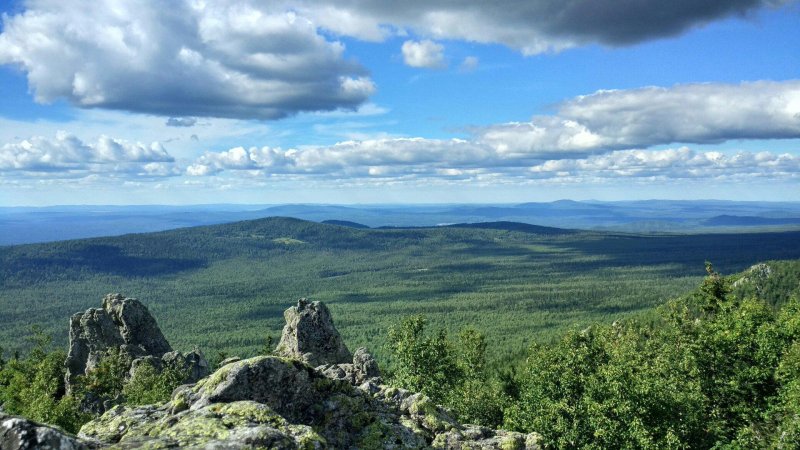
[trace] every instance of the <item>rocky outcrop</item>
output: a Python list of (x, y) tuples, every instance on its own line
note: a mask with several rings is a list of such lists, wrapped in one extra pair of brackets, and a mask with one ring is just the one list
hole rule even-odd
[[(361, 347), (352, 356), (342, 342), (326, 307), (322, 303), (302, 301), (286, 312), (287, 325), (279, 347), (285, 356), (263, 356), (247, 359), (230, 358), (215, 372), (194, 383), (177, 387), (166, 404), (135, 407), (118, 405), (110, 408), (101, 416), (83, 426), (77, 438), (51, 428), (43, 429), (37, 424), (15, 422), (6, 428), (16, 430), (11, 438), (0, 441), (0, 450), (32, 447), (17, 443), (36, 435), (42, 445), (62, 439), (62, 447), (79, 449), (101, 447), (124, 448), (187, 448), (370, 449), (538, 449), (539, 436), (461, 424), (425, 395), (383, 385), (374, 357)], [(185, 360), (166, 352), (160, 356), (149, 355), (138, 358), (132, 370), (139, 364)], [(90, 317), (103, 321), (102, 315), (90, 310)], [(125, 342), (121, 332), (118, 339)]]
[(127, 407), (117, 406), (83, 427), (79, 436), (126, 448), (149, 447), (176, 447), (251, 448), (255, 447), (319, 449), (326, 448), (388, 449), (457, 448), (516, 449), (536, 448), (537, 436), (461, 425), (424, 395), (368, 382), (357, 388), (344, 381), (330, 379), (302, 361), (272, 356), (262, 356), (230, 363), (198, 383), (177, 388), (170, 401), (163, 406)]
[(110, 348), (118, 348), (132, 360), (140, 357), (153, 356), (159, 358), (172, 349), (152, 316), (144, 305), (136, 299), (126, 298), (120, 294), (108, 294), (103, 300), (101, 308), (90, 308), (86, 312), (73, 315), (70, 321), (69, 350), (65, 363), (67, 370), (67, 384), (74, 382), (76, 376), (83, 375), (97, 365)]
[(732, 283), (732, 288), (742, 288), (748, 285), (751, 285), (757, 296), (761, 297), (765, 289), (765, 286), (767, 282), (772, 275), (772, 268), (767, 264), (761, 263), (752, 266), (743, 273), (739, 279)]
[(103, 300), (101, 308), (93, 308), (73, 316), (70, 321), (69, 342), (69, 350), (65, 365), (67, 369), (66, 380), (68, 388), (76, 381), (76, 377), (83, 375), (94, 368), (110, 350), (118, 350), (131, 364), (131, 375), (140, 364), (148, 363), (160, 370), (168, 364), (186, 371), (188, 382), (194, 382), (209, 374), (209, 366), (202, 354), (198, 350), (185, 354), (173, 350), (145, 305), (133, 298), (127, 298), (120, 294), (108, 294)]
[(298, 359), (315, 367), (323, 365), (346, 363), (350, 363), (353, 357), (335, 327), (328, 308), (320, 302), (310, 302), (305, 299), (300, 299), (296, 306), (288, 308), (284, 313), (286, 324), (283, 329), (282, 335), (276, 351), (277, 355)]
[(24, 418), (6, 415), (0, 411), (0, 450), (87, 450), (93, 448), (97, 448), (98, 444), (90, 441), (79, 439), (57, 428), (37, 423)]

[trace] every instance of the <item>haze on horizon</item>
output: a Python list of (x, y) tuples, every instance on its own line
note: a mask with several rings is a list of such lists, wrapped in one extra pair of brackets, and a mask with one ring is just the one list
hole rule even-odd
[(483, 2), (410, 1), (392, 5), (374, 0), (285, 0), (274, 2), (177, 1), (168, 12), (156, 1), (14, 0), (0, 4), (0, 206), (85, 204), (504, 203), (559, 200), (721, 199), (755, 201), (800, 201), (800, 2), (793, 0), (670, 2), (643, 0), (621, 10), (615, 1), (510, 1), (501, 10)]

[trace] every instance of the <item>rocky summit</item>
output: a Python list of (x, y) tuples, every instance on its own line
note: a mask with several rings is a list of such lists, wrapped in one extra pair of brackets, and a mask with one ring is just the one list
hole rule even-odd
[[(68, 388), (76, 382), (78, 376), (85, 375), (94, 368), (113, 350), (122, 354), (129, 363), (131, 376), (136, 369), (144, 364), (150, 364), (160, 371), (167, 365), (177, 365), (187, 373), (186, 382), (194, 382), (209, 374), (209, 366), (202, 354), (198, 351), (183, 353), (174, 351), (162, 333), (155, 319), (144, 304), (133, 298), (127, 298), (120, 294), (107, 294), (103, 300), (101, 308), (91, 308), (84, 312), (73, 315), (70, 320), (68, 356), (65, 361), (66, 372), (66, 384)], [(105, 409), (104, 404), (93, 405), (93, 410), (100, 411)]]
[[(275, 355), (240, 360), (232, 357), (215, 372), (192, 383), (179, 386), (165, 404), (141, 406), (113, 406), (101, 416), (83, 426), (77, 437), (21, 418), (0, 416), (0, 449), (39, 448), (31, 442), (38, 442), (53, 448), (198, 448), (228, 449), (251, 448), (300, 449), (410, 449), (434, 448), (457, 449), (538, 449), (539, 435), (511, 432), (457, 423), (448, 412), (423, 395), (383, 384), (376, 362), (366, 349), (361, 348), (351, 355), (333, 324), (329, 311), (322, 303), (303, 300), (285, 312), (287, 323)], [(84, 348), (96, 348), (95, 335), (115, 344), (142, 341), (124, 339), (138, 334), (132, 329), (129, 333), (89, 334), (78, 328), (79, 336), (89, 336)], [(123, 314), (112, 314), (125, 308), (107, 310), (104, 303), (105, 317), (95, 309), (86, 312), (94, 323), (108, 319), (119, 332), (118, 324), (132, 324), (117, 320)], [(115, 331), (108, 325), (99, 325), (84, 331)], [(72, 323), (82, 323), (84, 316), (75, 316)], [(128, 299), (113, 298), (119, 305)], [(160, 333), (147, 342), (157, 342)]]
[(67, 370), (67, 384), (71, 384), (77, 376), (82, 375), (95, 367), (110, 348), (117, 348), (133, 358), (148, 356), (154, 356), (159, 358), (172, 349), (153, 318), (145, 306), (136, 299), (126, 298), (120, 294), (108, 294), (103, 300), (101, 308), (91, 308), (84, 312), (73, 315), (70, 321), (68, 357), (65, 362)]
[(321, 302), (310, 302), (305, 299), (300, 299), (295, 307), (291, 307), (284, 312), (284, 317), (286, 322), (276, 352), (280, 355), (301, 360), (313, 366), (329, 364), (350, 363), (354, 357), (344, 343), (335, 327), (330, 313), (327, 307)]

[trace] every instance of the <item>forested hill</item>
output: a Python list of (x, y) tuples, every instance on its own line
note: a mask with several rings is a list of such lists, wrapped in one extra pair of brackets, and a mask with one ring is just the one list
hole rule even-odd
[(271, 218), (227, 224), (181, 229), (171, 231), (0, 248), (0, 338), (7, 350), (24, 347), (32, 325), (41, 325), (62, 345), (66, 340), (65, 317), (94, 305), (108, 292), (114, 291), (143, 300), (158, 318), (166, 335), (179, 349), (198, 345), (205, 350), (251, 354), (263, 345), (267, 337), (279, 335), (284, 306), (302, 296), (326, 302), (337, 317), (340, 331), (354, 347), (369, 342), (379, 358), (387, 326), (410, 314), (423, 313), (433, 322), (455, 331), (468, 323), (487, 333), (490, 349), (523, 350), (532, 340), (547, 340), (568, 328), (645, 311), (697, 285), (704, 272), (703, 262), (710, 259), (723, 274), (740, 271), (759, 261), (800, 258), (800, 232), (692, 235), (645, 235), (573, 231), (510, 224), (402, 229), (364, 229), (285, 218)]

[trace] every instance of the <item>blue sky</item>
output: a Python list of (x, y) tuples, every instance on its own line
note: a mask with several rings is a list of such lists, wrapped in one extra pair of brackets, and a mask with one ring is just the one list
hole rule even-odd
[(126, 1), (39, 0), (4, 2), (0, 39), (0, 205), (103, 204), (481, 202), (549, 201), (563, 198), (617, 200), (657, 198), (800, 201), (800, 3), (752, 0), (695, 2), (639, 0), (620, 10), (619, 2), (568, 0), (507, 1), (501, 9), (487, 2), (409, 1), (392, 5), (372, 0), (176, 2), (170, 11), (154, 0)]

